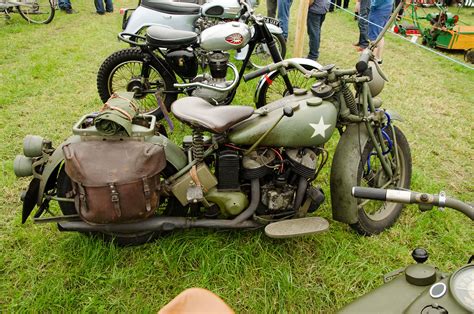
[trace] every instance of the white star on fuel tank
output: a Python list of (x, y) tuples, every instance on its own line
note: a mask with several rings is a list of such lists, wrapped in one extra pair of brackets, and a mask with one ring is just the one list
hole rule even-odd
[(324, 124), (324, 120), (322, 116), (321, 117), (319, 123), (317, 124), (310, 123), (309, 125), (314, 129), (314, 132), (311, 138), (315, 137), (317, 135), (321, 135), (324, 139), (325, 135), (325, 131), (332, 125), (328, 124), (329, 125)]

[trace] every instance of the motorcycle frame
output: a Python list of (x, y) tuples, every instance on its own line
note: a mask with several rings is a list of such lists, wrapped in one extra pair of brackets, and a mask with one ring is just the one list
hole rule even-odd
[[(231, 103), (234, 98), (243, 76), (257, 43), (262, 42), (266, 43), (273, 60), (275, 63), (283, 60), (279, 52), (272, 34), (266, 24), (262, 19), (254, 22), (255, 31), (248, 44), (248, 51), (246, 56), (239, 71), (239, 76), (236, 85), (226, 98), (220, 105), (227, 105)], [(146, 44), (141, 44), (133, 43), (138, 46), (139, 46), (145, 56), (143, 62), (141, 74), (143, 80), (148, 81), (150, 71), (150, 67), (154, 63), (166, 70), (168, 76), (173, 79), (177, 84), (176, 75), (184, 82), (188, 81), (184, 77), (175, 72), (165, 60), (165, 53), (159, 49), (153, 48)], [(283, 78), (288, 90), (289, 94), (293, 94), (294, 91), (290, 81), (285, 71), (282, 71)], [(187, 87), (181, 88), (182, 87), (169, 90), (162, 91), (163, 94), (176, 93), (185, 93)], [(138, 35), (122, 33), (123, 35), (127, 35), (133, 38), (138, 38)], [(154, 51), (158, 50), (162, 57), (160, 58)], [(156, 93), (153, 91), (143, 91), (143, 93)], [(258, 88), (263, 88), (260, 84)], [(196, 48), (200, 46), (195, 46), (192, 48)]]

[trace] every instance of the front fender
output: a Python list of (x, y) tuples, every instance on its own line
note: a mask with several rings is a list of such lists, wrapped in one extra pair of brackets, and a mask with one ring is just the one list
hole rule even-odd
[[(296, 62), (301, 65), (308, 69), (316, 69), (320, 70), (324, 67), (323, 66), (317, 62), (313, 60), (304, 58), (293, 58), (285, 60), (290, 61)], [(257, 85), (256, 91), (254, 97), (254, 102), (257, 103), (258, 99), (259, 99), (262, 88), (265, 84), (269, 84), (267, 77), (271, 77), (279, 70), (276, 70), (262, 76), (261, 77)]]
[(351, 196), (351, 191), (352, 187), (357, 185), (357, 176), (360, 158), (362, 154), (362, 150), (369, 138), (368, 132), (364, 124), (349, 124), (338, 142), (331, 167), (330, 186), (332, 209), (333, 219), (348, 224), (353, 224), (358, 221), (357, 210), (357, 199)]

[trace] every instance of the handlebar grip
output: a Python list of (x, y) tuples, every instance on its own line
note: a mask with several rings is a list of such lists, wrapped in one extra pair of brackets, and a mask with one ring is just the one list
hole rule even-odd
[(359, 58), (359, 60), (356, 65), (356, 69), (358, 73), (362, 73), (366, 71), (368, 68), (368, 62), (370, 58), (371, 54), (371, 52), (369, 49), (365, 49), (361, 54)]
[(351, 193), (354, 197), (359, 198), (370, 199), (381, 200), (385, 201), (386, 199), (386, 190), (382, 189), (373, 188), (359, 187), (355, 186), (357, 187), (353, 187)]
[(271, 70), (269, 66), (265, 66), (265, 67), (259, 69), (255, 71), (244, 75), (243, 78), (245, 82), (270, 72)]

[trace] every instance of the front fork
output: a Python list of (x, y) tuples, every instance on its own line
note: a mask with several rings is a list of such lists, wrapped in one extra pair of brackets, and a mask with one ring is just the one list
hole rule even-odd
[[(389, 124), (392, 135), (393, 144), (392, 148), (395, 154), (395, 161), (396, 165), (391, 164), (393, 163), (389, 149), (386, 145), (381, 126), (381, 121), (378, 123), (373, 123), (367, 119), (363, 119), (368, 132), (369, 137), (373, 144), (378, 158), (387, 177), (392, 179), (394, 176), (399, 174), (399, 155), (395, 130), (392, 124)], [(375, 113), (376, 109), (373, 103), (369, 88), (367, 83), (362, 84), (362, 112), (366, 113), (369, 112)], [(392, 169), (395, 169), (396, 173), (394, 174)]]

